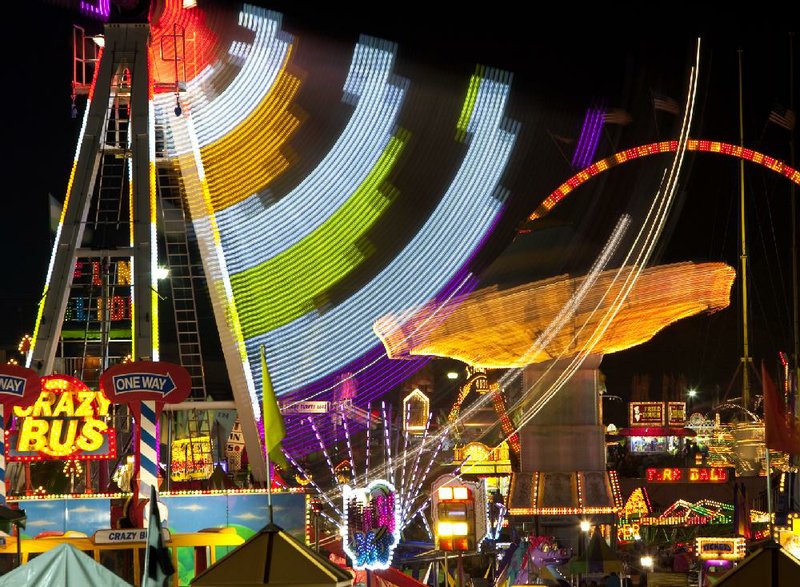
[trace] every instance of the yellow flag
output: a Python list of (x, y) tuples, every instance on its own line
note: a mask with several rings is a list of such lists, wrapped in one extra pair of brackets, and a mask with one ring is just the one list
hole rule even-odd
[(287, 471), (288, 467), (282, 448), (282, 441), (285, 436), (284, 424), (267, 369), (263, 344), (261, 350), (262, 394), (262, 407), (264, 427), (265, 448), (270, 460)]

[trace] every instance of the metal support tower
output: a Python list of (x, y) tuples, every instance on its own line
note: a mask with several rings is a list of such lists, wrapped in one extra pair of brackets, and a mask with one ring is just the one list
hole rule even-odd
[(149, 85), (148, 42), (150, 31), (149, 24), (108, 24), (105, 28), (105, 48), (97, 66), (93, 90), (87, 103), (87, 110), (47, 276), (44, 293), (40, 303), (32, 347), (26, 363), (42, 375), (52, 372), (73, 276), (73, 269), (78, 256), (88, 256), (84, 246), (84, 233), (103, 154), (108, 112), (114, 96), (114, 81), (122, 78), (125, 71), (129, 72), (130, 88), (129, 154), (130, 158), (130, 234), (128, 247), (102, 252), (102, 256), (131, 256), (133, 285), (132, 330), (133, 358), (138, 359), (158, 360), (158, 333), (153, 274), (156, 260), (154, 146)]

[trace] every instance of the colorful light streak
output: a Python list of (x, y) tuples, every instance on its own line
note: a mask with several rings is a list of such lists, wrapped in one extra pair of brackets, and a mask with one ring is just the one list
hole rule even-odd
[[(386, 149), (364, 181), (324, 224), (301, 241), (272, 258), (232, 275), (231, 279), (242, 322), (243, 334), (249, 338), (287, 324), (314, 308), (316, 298), (345, 278), (366, 258), (364, 243), (366, 235), (391, 203), (384, 182), (405, 145), (403, 140), (390, 137)], [(244, 243), (251, 257), (268, 247), (260, 244), (271, 235), (280, 235), (280, 231), (264, 231), (263, 226), (271, 226), (260, 214), (250, 218), (245, 225), (242, 218), (238, 219), (236, 232), (227, 227), (229, 235), (244, 236), (250, 231), (252, 239)], [(223, 235), (223, 246), (228, 256), (243, 263), (247, 260), (234, 251), (230, 251)], [(326, 202), (337, 199), (333, 193), (330, 198), (323, 193), (319, 193), (317, 202)], [(228, 268), (232, 270), (240, 264), (232, 261)], [(221, 220), (221, 228), (224, 236), (226, 229)]]
[[(502, 118), (509, 90), (507, 73), (494, 72), (493, 77), (482, 81), (469, 127), (472, 136), (467, 153), (451, 185), (424, 225), (405, 248), (371, 281), (342, 303), (322, 313), (311, 312), (286, 325), (246, 341), (257, 390), (260, 377), (257, 355), (260, 345), (264, 344), (274, 386), (279, 395), (303, 386), (348, 364), (373, 346), (372, 319), (388, 309), (396, 312), (432, 299), (460, 272), (462, 265), (475, 250), (500, 213), (506, 194), (497, 186), (516, 138), (516, 129)], [(298, 365), (297, 356), (307, 357)], [(408, 280), (407, 275), (415, 275), (418, 279)], [(463, 229), (466, 225), (470, 229), (465, 235)]]
[[(151, 23), (151, 45), (153, 52), (159, 56), (154, 58), (152, 75), (157, 91), (175, 91), (170, 86), (177, 82), (192, 80), (207, 66), (213, 62), (218, 43), (218, 39), (214, 32), (206, 25), (207, 11), (184, 8), (182, 0), (165, 0), (157, 21)], [(175, 57), (179, 60), (179, 80), (175, 79)], [(175, 38), (176, 34), (181, 48), (177, 49)], [(182, 75), (185, 66), (186, 80)]]
[[(672, 140), (648, 144), (624, 150), (594, 163), (574, 175), (550, 194), (530, 216), (528, 220), (534, 220), (544, 216), (566, 196), (591, 178), (616, 166), (630, 161), (649, 156), (667, 153), (675, 153), (679, 148), (679, 141)], [(800, 186), (800, 172), (779, 160), (754, 150), (719, 141), (689, 139), (686, 143), (686, 150), (691, 151), (716, 153), (746, 160), (764, 167), (782, 175), (794, 183)]]
[[(623, 279), (624, 283), (611, 306), (583, 349), (560, 374), (556, 381), (530, 409), (523, 414), (522, 420), (517, 427), (517, 431), (540, 411), (544, 404), (552, 398), (565, 384), (582, 363), (603, 335), (638, 279), (638, 274), (649, 259), (662, 229), (677, 186), (677, 179), (681, 169), (694, 110), (694, 103), (696, 92), (700, 45), (698, 40), (694, 66), (690, 75), (687, 103), (681, 128), (679, 145), (670, 168), (665, 171), (661, 188), (654, 199), (640, 230), (629, 249), (623, 261), (623, 267), (633, 259), (633, 265), (640, 268)], [(483, 406), (488, 397), (484, 396), (462, 413), (462, 419), (469, 417)], [(502, 388), (520, 376), (520, 369), (512, 369), (499, 381)], [(450, 427), (446, 427), (416, 450), (423, 450), (433, 442), (444, 437)], [(569, 513), (565, 511), (553, 514)]]
[(571, 163), (572, 169), (582, 169), (588, 165), (593, 159), (597, 149), (602, 130), (605, 114), (604, 110), (596, 108), (589, 108), (586, 113), (582, 128)]
[(103, 21), (107, 21), (110, 13), (110, 0), (96, 0), (92, 2), (85, 0), (81, 0), (80, 4), (81, 12), (86, 15), (96, 18)]
[[(233, 68), (221, 64), (204, 68), (195, 78), (187, 82), (186, 92), (182, 94), (182, 102), (190, 110), (194, 121), (198, 148), (203, 148), (231, 134), (251, 116), (265, 99), (285, 66), (293, 38), (281, 30), (281, 14), (245, 4), (239, 14), (238, 25), (254, 32), (253, 42), (233, 41), (228, 52), (228, 59), (237, 66)], [(174, 96), (161, 93), (157, 98), (160, 119), (166, 120), (173, 118)], [(193, 147), (189, 141), (172, 140), (170, 156), (179, 156), (191, 154)]]
[[(418, 515), (429, 505), (429, 497), (423, 486), (430, 482), (429, 475), (443, 445), (443, 441), (439, 443), (435, 451), (427, 452), (423, 464), (420, 451), (414, 452), (413, 465), (409, 467), (407, 463), (412, 463), (410, 443), (397, 440), (396, 446), (404, 448), (397, 454), (398, 460), (396, 466), (390, 449), (394, 442), (390, 417), (386, 405), (382, 402), (380, 422), (383, 438), (382, 461), (378, 469), (387, 473), (396, 472), (402, 467), (408, 471), (404, 489), (395, 489), (395, 507), (397, 518), (396, 529), (399, 534)], [(359, 441), (357, 445), (366, 447), (364, 458), (366, 462), (361, 475), (355, 473), (359, 469), (355, 460), (351, 460), (351, 470), (353, 477), (345, 482), (338, 478), (329, 463), (331, 486), (326, 492), (321, 488), (291, 454), (287, 454), (289, 462), (309, 480), (309, 484), (326, 504), (341, 521), (337, 526), (344, 526), (347, 517), (341, 508), (336, 507), (335, 502), (350, 482), (356, 486), (368, 486), (377, 479), (376, 472), (370, 465), (370, 426), (364, 430), (366, 442)], [(316, 419), (309, 417), (317, 443), (316, 450), (321, 451), (328, 461), (329, 447), (319, 435), (316, 424), (327, 418), (321, 417)], [(349, 427), (345, 427), (345, 440), (348, 446), (352, 445)], [(429, 416), (423, 438), (427, 438), (431, 421)], [(402, 434), (407, 441), (409, 435), (401, 429), (396, 430), (395, 434)], [(394, 487), (394, 483), (387, 481)]]

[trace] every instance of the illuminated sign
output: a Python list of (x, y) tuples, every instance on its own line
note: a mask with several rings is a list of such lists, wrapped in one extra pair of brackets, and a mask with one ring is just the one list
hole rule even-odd
[(299, 402), (281, 402), (280, 410), (284, 415), (295, 414), (304, 414), (313, 413), (322, 414), (330, 412), (330, 402), (326, 401), (301, 401)]
[(667, 402), (667, 421), (668, 425), (675, 425), (684, 426), (686, 423), (686, 402), (676, 402)]
[(5, 405), (28, 405), (33, 402), (38, 395), (40, 387), (40, 379), (38, 374), (34, 371), (30, 369), (11, 364), (0, 365), (0, 404)]
[(646, 471), (646, 481), (652, 483), (726, 483), (729, 479), (729, 472), (728, 468), (718, 467), (692, 467), (688, 468), (648, 468)]
[(416, 388), (403, 399), (404, 429), (411, 432), (423, 432), (427, 428), (430, 411), (430, 399), (422, 392)]
[(137, 361), (112, 366), (101, 375), (100, 382), (100, 388), (110, 400), (119, 403), (130, 403), (138, 401), (152, 401), (168, 403), (178, 403), (185, 400), (191, 391), (191, 379), (188, 373), (183, 367), (165, 362)]
[(209, 435), (189, 438), (172, 441), (171, 454), (170, 476), (173, 481), (204, 480), (210, 477), (213, 471), (211, 440)]
[(134, 392), (153, 392), (160, 393), (162, 396), (174, 390), (176, 386), (172, 377), (168, 374), (164, 375), (141, 373), (130, 373), (128, 374), (116, 375), (111, 377), (114, 389), (117, 395)]
[(116, 457), (115, 432), (105, 421), (110, 403), (102, 393), (90, 391), (83, 382), (73, 377), (62, 375), (52, 375), (41, 378), (41, 392), (33, 405), (26, 408), (14, 406), (14, 414), (19, 420), (15, 430), (6, 432), (6, 458), (11, 461), (30, 461), (50, 459), (107, 459)]
[(0, 375), (0, 391), (14, 396), (21, 397), (24, 392), (26, 380), (24, 378), (7, 375)]
[(629, 406), (629, 419), (631, 427), (664, 426), (665, 417), (664, 408), (664, 402), (631, 402)]
[(399, 540), (399, 514), (397, 507), (396, 491), (393, 485), (383, 480), (375, 480), (365, 488), (352, 489), (347, 485), (343, 485), (343, 517), (345, 524), (341, 529), (344, 549), (352, 560), (354, 569), (386, 569), (391, 563), (394, 550)]
[(464, 446), (454, 448), (454, 464), (460, 465), (462, 474), (483, 475), (500, 475), (512, 473), (508, 444), (504, 442), (492, 449), (480, 442), (470, 442)]
[(705, 560), (740, 560), (744, 558), (746, 554), (746, 543), (744, 537), (700, 537), (696, 539), (698, 558)]

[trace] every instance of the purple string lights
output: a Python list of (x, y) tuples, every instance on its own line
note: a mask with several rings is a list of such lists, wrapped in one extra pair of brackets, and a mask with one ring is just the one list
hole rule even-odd
[(605, 117), (605, 109), (590, 107), (586, 113), (581, 131), (572, 160), (571, 165), (574, 169), (582, 169), (589, 165), (593, 160), (598, 146)]
[(107, 21), (110, 14), (110, 0), (96, 0), (93, 2), (82, 0), (80, 4), (80, 9), (83, 14), (103, 21)]

